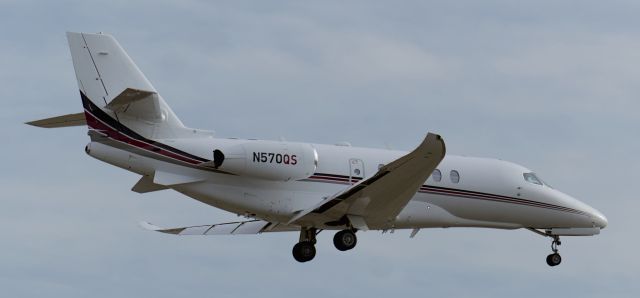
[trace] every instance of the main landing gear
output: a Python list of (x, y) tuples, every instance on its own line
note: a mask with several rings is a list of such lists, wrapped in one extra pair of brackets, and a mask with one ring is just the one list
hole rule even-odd
[(293, 248), (292, 252), (294, 259), (299, 262), (307, 262), (311, 260), (315, 257), (316, 253), (315, 245), (317, 232), (315, 228), (301, 228), (299, 241)]
[[(307, 262), (312, 260), (316, 254), (315, 243), (316, 245), (316, 236), (319, 232), (314, 228), (301, 228), (299, 242), (293, 246), (292, 252), (294, 259), (299, 262)], [(354, 229), (346, 229), (336, 233), (333, 238), (333, 242), (336, 248), (341, 251), (346, 251), (354, 248), (357, 243), (357, 237)]]
[(559, 236), (553, 236), (552, 235), (553, 239), (551, 246), (553, 253), (547, 256), (546, 261), (549, 266), (556, 266), (560, 264), (562, 259), (559, 253), (558, 252), (558, 248), (561, 244), (561, 242), (559, 238)]
[(352, 249), (356, 246), (357, 242), (357, 237), (354, 231), (349, 229), (348, 229), (337, 232), (334, 236), (333, 239), (334, 246), (341, 251), (346, 251)]

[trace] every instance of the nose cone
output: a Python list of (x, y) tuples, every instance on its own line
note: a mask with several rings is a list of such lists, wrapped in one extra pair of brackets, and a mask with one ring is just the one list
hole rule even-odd
[(580, 209), (584, 211), (585, 211), (590, 220), (594, 227), (599, 227), (597, 228), (603, 229), (608, 225), (608, 221), (607, 219), (601, 212), (594, 208), (588, 205), (584, 204), (584, 207)]
[(595, 225), (600, 228), (603, 229), (607, 226), (608, 222), (607, 218), (600, 212), (597, 210), (593, 209), (593, 210), (594, 211), (590, 212), (590, 216), (591, 216)]
[(576, 199), (557, 190), (553, 190), (553, 196), (555, 200), (562, 205), (584, 212), (585, 217), (586, 217), (582, 224), (591, 227), (597, 227), (603, 229), (608, 225), (608, 221), (606, 217), (599, 211), (592, 207)]

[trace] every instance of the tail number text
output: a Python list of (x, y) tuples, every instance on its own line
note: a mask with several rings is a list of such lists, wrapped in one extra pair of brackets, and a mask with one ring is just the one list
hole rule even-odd
[(293, 154), (294, 155), (276, 153), (268, 152), (253, 152), (253, 163), (273, 163), (291, 165), (296, 165), (298, 162), (297, 155)]

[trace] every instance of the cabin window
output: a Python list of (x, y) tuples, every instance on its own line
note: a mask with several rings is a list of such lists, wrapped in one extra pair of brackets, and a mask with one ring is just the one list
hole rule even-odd
[(530, 183), (539, 185), (543, 185), (543, 182), (537, 177), (535, 173), (529, 172), (531, 173), (524, 173), (523, 176), (524, 176), (524, 180)]
[(440, 182), (442, 177), (441, 171), (437, 169), (435, 169), (432, 174), (431, 176), (434, 182)]
[(450, 178), (452, 183), (459, 183), (460, 179), (460, 176), (458, 171), (454, 170), (453, 169), (450, 173)]

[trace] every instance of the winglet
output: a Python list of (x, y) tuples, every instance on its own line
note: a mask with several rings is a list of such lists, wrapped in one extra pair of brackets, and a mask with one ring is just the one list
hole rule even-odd
[(139, 221), (139, 226), (146, 230), (160, 232), (170, 234), (181, 234), (179, 233), (186, 229), (185, 228), (169, 229), (165, 229), (157, 226), (145, 221), (141, 221), (140, 223)]
[(139, 224), (139, 226), (146, 230), (153, 231), (158, 231), (163, 229), (159, 227), (148, 222), (144, 221), (140, 221)]

